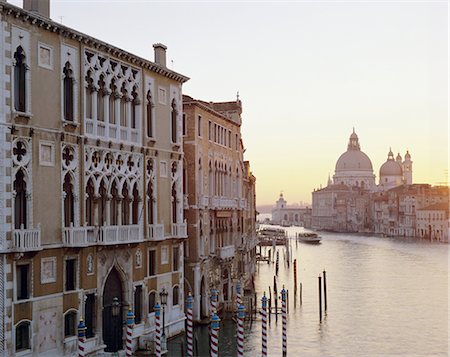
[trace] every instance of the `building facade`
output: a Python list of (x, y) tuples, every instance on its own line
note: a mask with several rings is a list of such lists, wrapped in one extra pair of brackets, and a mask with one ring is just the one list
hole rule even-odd
[(183, 243), (187, 237), (183, 203), (182, 86), (188, 78), (168, 69), (165, 62), (165, 45), (155, 44), (155, 62), (146, 60), (53, 21), (49, 17), (49, 1), (25, 1), (25, 10), (1, 1), (0, 52), (1, 103), (0, 108), (0, 290), (3, 295), (0, 299), (0, 355), (74, 355), (77, 350), (77, 323), (82, 316), (87, 326), (86, 352), (91, 354), (124, 350), (125, 333), (123, 322), (129, 308), (135, 313), (136, 324), (133, 334), (133, 349), (152, 347), (155, 328), (154, 305), (164, 289), (169, 295), (165, 308), (166, 336), (174, 335), (184, 329)]
[(255, 177), (250, 173), (249, 163), (243, 160), (244, 150), (240, 132), (242, 107), (241, 101), (213, 103), (194, 99), (185, 95), (183, 100), (185, 129), (184, 150), (187, 163), (185, 173), (186, 179), (185, 192), (189, 209), (186, 213), (189, 237), (186, 249), (185, 272), (194, 300), (194, 320), (201, 320), (210, 316), (210, 291), (215, 288), (218, 292), (219, 308), (234, 309), (235, 288), (238, 281), (244, 288), (251, 288), (254, 271), (256, 243), (255, 234), (256, 211), (255, 206)]
[(449, 214), (449, 206), (447, 202), (441, 202), (443, 203), (438, 203), (422, 208), (417, 211), (417, 236), (426, 238), (431, 240), (435, 240), (445, 242), (449, 242), (450, 223)]
[(272, 216), (271, 223), (278, 224), (284, 226), (302, 226), (305, 228), (311, 228), (311, 213), (312, 211), (310, 207), (305, 207), (293, 205), (289, 206), (284, 198), (283, 193), (280, 193), (280, 198), (276, 201), (276, 205), (274, 209), (272, 209)]

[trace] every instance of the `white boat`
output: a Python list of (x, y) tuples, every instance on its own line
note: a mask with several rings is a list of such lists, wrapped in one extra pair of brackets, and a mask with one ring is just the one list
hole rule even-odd
[(284, 229), (275, 227), (263, 227), (258, 231), (259, 245), (265, 246), (269, 246), (273, 245), (274, 240), (276, 245), (282, 245), (286, 244), (287, 239), (286, 232)]
[(305, 232), (303, 233), (298, 233), (297, 235), (297, 239), (301, 242), (313, 244), (318, 244), (321, 242), (321, 238), (317, 233), (313, 232)]

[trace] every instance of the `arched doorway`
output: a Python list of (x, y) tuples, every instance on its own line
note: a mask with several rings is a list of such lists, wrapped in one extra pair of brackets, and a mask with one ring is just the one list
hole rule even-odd
[(205, 307), (206, 293), (204, 277), (202, 277), (200, 287), (200, 319), (203, 319), (207, 317), (207, 315)]
[[(123, 295), (122, 284), (119, 273), (114, 266), (109, 274), (104, 287), (103, 296), (103, 340), (106, 345), (105, 352), (117, 352), (123, 348), (123, 331), (122, 324), (123, 316), (122, 303)], [(115, 299), (119, 305), (114, 308)]]

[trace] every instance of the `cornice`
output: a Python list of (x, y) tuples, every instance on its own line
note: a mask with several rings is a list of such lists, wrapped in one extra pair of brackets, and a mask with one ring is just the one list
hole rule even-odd
[(208, 112), (218, 117), (227, 121), (236, 126), (240, 127), (242, 125), (216, 111), (210, 107), (204, 104), (200, 101), (194, 100), (190, 100), (188, 101), (183, 101), (183, 105), (193, 105), (199, 107), (199, 108)]
[(107, 43), (85, 34), (65, 26), (36, 13), (28, 11), (5, 2), (0, 5), (0, 11), (5, 15), (14, 17), (35, 26), (58, 34), (66, 38), (69, 38), (77, 41), (84, 45), (103, 51), (116, 57), (119, 59), (127, 61), (137, 66), (144, 68), (178, 82), (183, 83), (187, 82), (189, 78), (155, 63), (140, 57)]

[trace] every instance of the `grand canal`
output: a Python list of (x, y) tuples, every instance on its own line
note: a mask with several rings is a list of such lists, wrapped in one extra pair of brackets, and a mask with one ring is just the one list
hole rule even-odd
[[(448, 310), (449, 277), (448, 273), (449, 255), (449, 245), (409, 239), (395, 239), (341, 234), (323, 233), (321, 245), (296, 244), (295, 239), (291, 241), (292, 259), (297, 259), (298, 283), (302, 282), (303, 292), (301, 307), (298, 296), (294, 302), (293, 264), (288, 268), (284, 261), (285, 247), (277, 247), (280, 255), (280, 268), (277, 279), (278, 289), (284, 284), (289, 291), (289, 313), (287, 325), (288, 355), (295, 356), (448, 356), (448, 333), (449, 329)], [(245, 347), (247, 356), (261, 355), (261, 321), (258, 313), (256, 322), (247, 325)], [(273, 284), (275, 264), (259, 263), (256, 281), (258, 302), (264, 291), (268, 295), (268, 287)], [(281, 356), (281, 317), (276, 324), (273, 316), (268, 331), (268, 356)], [(221, 330), (220, 356), (235, 356), (233, 323), (223, 323)], [(321, 323), (319, 322), (318, 277), (325, 268), (327, 275), (328, 309)], [(207, 355), (207, 332), (204, 328), (196, 330), (200, 337), (199, 355)], [(286, 229), (291, 237), (302, 228), (291, 227)]]

